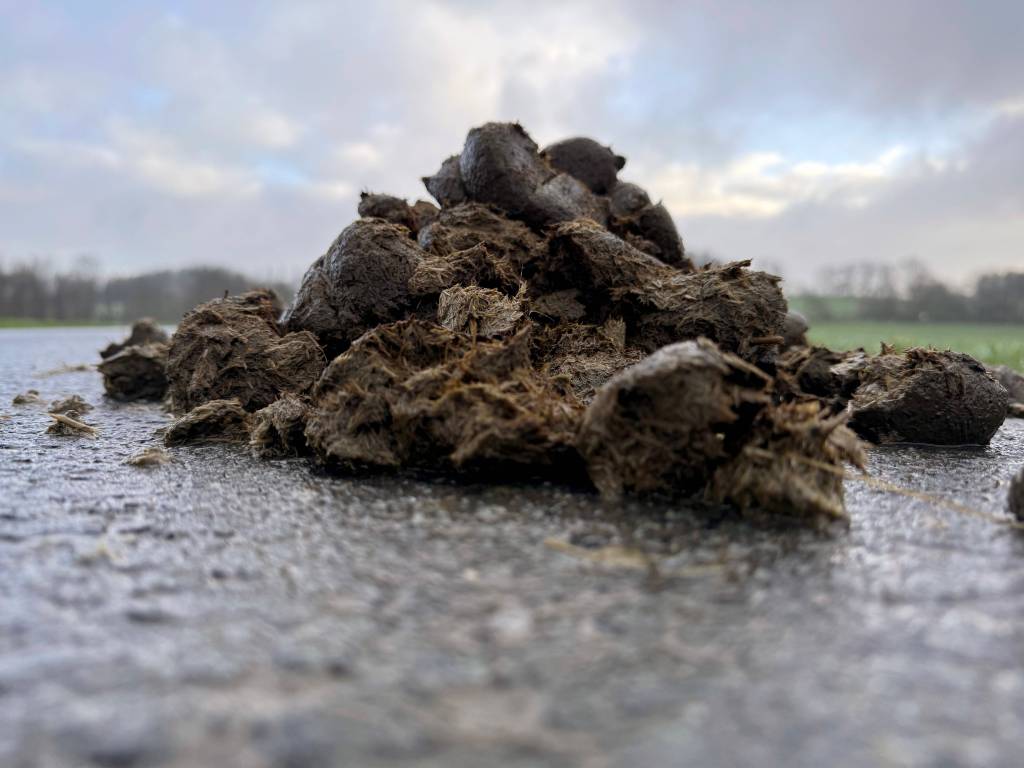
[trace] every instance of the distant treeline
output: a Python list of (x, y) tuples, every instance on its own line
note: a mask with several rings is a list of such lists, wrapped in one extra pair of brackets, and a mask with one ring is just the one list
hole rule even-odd
[(102, 280), (81, 270), (60, 274), (50, 274), (38, 264), (23, 264), (8, 268), (0, 267), (0, 317), (50, 321), (127, 323), (145, 315), (166, 323), (176, 323), (184, 313), (198, 304), (224, 295), (225, 291), (232, 294), (258, 287), (272, 288), (286, 302), (291, 299), (292, 287), (284, 284), (267, 284), (226, 269), (201, 267), (151, 272), (136, 276)]
[(896, 266), (868, 263), (830, 269), (823, 272), (820, 281), (823, 290), (812, 295), (802, 294), (792, 303), (813, 321), (855, 320), (873, 320), (911, 322), (968, 322), (1024, 324), (1024, 271), (981, 275), (970, 290), (957, 290), (932, 277), (919, 262), (906, 262)]

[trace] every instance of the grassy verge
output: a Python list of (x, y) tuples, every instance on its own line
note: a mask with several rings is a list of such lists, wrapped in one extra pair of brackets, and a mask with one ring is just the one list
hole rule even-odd
[(787, 297), (789, 308), (799, 312), (808, 317), (826, 317), (835, 322), (854, 322), (860, 309), (860, 299), (852, 297), (819, 296), (808, 294), (799, 294)]
[(917, 346), (930, 346), (964, 352), (990, 364), (1005, 364), (1024, 371), (1024, 326), (983, 324), (852, 322), (813, 323), (809, 335), (811, 342), (839, 350), (863, 347), (873, 353), (878, 351), (880, 342), (885, 342), (902, 349)]

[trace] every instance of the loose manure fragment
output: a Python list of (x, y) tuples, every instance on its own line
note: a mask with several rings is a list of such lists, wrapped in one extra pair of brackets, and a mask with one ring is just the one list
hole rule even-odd
[(70, 410), (64, 413), (49, 413), (50, 417), (53, 421), (46, 430), (47, 434), (58, 436), (69, 437), (85, 436), (94, 437), (98, 434), (98, 430), (93, 426), (82, 421), (81, 414), (74, 410)]
[(143, 468), (150, 468), (164, 465), (172, 461), (172, 455), (163, 449), (155, 446), (150, 446), (136, 453), (125, 459), (124, 463), (128, 465)]
[(214, 400), (197, 406), (168, 426), (164, 434), (164, 445), (171, 446), (207, 442), (248, 442), (251, 416), (242, 406), (238, 399)]

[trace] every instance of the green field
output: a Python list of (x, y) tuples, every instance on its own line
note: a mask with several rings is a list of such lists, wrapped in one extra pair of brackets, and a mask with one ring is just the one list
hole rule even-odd
[(862, 347), (873, 353), (877, 352), (882, 341), (903, 349), (915, 346), (930, 346), (968, 353), (986, 363), (1009, 365), (1018, 370), (1024, 370), (1024, 326), (1014, 325), (939, 323), (834, 322), (812, 323), (809, 334), (810, 342), (838, 350), (852, 349)]
[(809, 318), (819, 317), (838, 322), (855, 322), (860, 310), (860, 301), (857, 297), (841, 296), (818, 296), (806, 294), (799, 294), (786, 297), (789, 308), (800, 313)]

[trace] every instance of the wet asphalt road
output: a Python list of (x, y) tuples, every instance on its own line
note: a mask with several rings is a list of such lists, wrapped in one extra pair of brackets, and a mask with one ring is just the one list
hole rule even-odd
[[(122, 329), (81, 330), (0, 332), (0, 766), (194, 766), (716, 766), (1020, 765), (1024, 734), (1024, 536), (1021, 531), (931, 504), (848, 483), (851, 526), (825, 534), (707, 521), (688, 510), (637, 504), (606, 510), (592, 497), (557, 488), (471, 487), (389, 478), (356, 480), (324, 476), (303, 460), (260, 462), (231, 447), (176, 448), (172, 465), (153, 469), (129, 468), (121, 460), (149, 444), (166, 419), (158, 407), (106, 404), (96, 372), (38, 375), (63, 363), (87, 362)], [(988, 449), (893, 448), (872, 452), (871, 471), (879, 477), (1003, 516), (1008, 478), (1024, 461), (1024, 422), (1008, 422)], [(77, 392), (99, 407), (87, 417), (102, 430), (98, 439), (46, 437), (44, 407), (10, 405), (12, 396), (32, 386), (47, 400)]]

